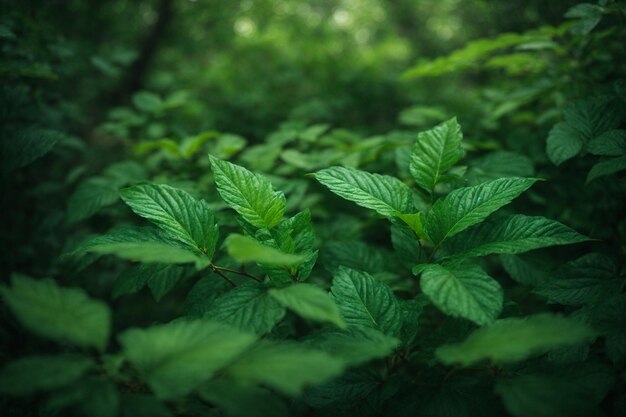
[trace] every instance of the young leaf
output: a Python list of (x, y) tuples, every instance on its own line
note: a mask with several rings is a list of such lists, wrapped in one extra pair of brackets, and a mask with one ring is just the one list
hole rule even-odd
[(305, 318), (321, 322), (329, 322), (341, 327), (346, 327), (337, 306), (328, 293), (315, 285), (307, 284), (294, 284), (280, 289), (270, 289), (269, 294), (283, 305)]
[(392, 290), (385, 284), (377, 280), (369, 274), (344, 267), (340, 267), (334, 275), (331, 290), (332, 294), (335, 299), (345, 321), (348, 326), (368, 327), (373, 328), (391, 336), (399, 336), (401, 324), (401, 314), (399, 304)]
[(437, 201), (429, 213), (425, 223), (426, 232), (434, 243), (440, 243), (458, 233), (473, 225), (481, 222), (491, 214), (514, 199), (533, 185), (537, 179), (509, 177), (486, 182), (476, 186), (461, 188), (453, 191), (443, 199)]
[(589, 239), (566, 226), (556, 221), (544, 218), (520, 215), (514, 215), (509, 217), (502, 217), (481, 223), (455, 236), (447, 241), (442, 248), (445, 252), (445, 257), (470, 257), (483, 256), (494, 253), (503, 254), (513, 254), (525, 252), (539, 248), (558, 245), (572, 244), (589, 240)]
[(21, 323), (31, 331), (41, 336), (60, 342), (65, 342), (83, 347), (94, 347), (100, 350), (104, 349), (108, 341), (110, 326), (110, 313), (106, 304), (88, 297), (83, 290), (75, 288), (64, 288), (57, 286), (53, 280), (35, 280), (30, 278), (14, 275), (12, 281), (12, 287), (0, 287), (0, 292), (6, 304)]
[(399, 180), (390, 176), (380, 175), (343, 167), (332, 167), (315, 172), (314, 177), (334, 193), (363, 207), (371, 209), (384, 216), (393, 216), (399, 213), (410, 213), (414, 211), (411, 192), (408, 186)]
[(594, 337), (594, 333), (589, 327), (577, 321), (557, 315), (544, 313), (522, 318), (512, 318), (500, 320), (491, 325), (477, 330), (461, 343), (446, 345), (437, 349), (436, 354), (441, 361), (447, 364), (459, 363), (463, 366), (469, 366), (477, 362), (488, 359), (498, 363), (517, 362), (533, 355), (540, 354), (563, 346), (574, 345)]
[(465, 261), (444, 266), (432, 264), (426, 266), (421, 275), (420, 286), (424, 294), (441, 310), (446, 314), (471, 320), (479, 325), (483, 325), (493, 322), (501, 312), (503, 303), (503, 293), (499, 283), (485, 273), (478, 265)]
[(306, 260), (305, 255), (287, 253), (269, 246), (265, 245), (250, 237), (237, 234), (230, 234), (225, 242), (229, 255), (239, 262), (256, 262), (261, 264), (281, 266), (285, 267), (292, 266), (297, 266)]
[(289, 396), (299, 396), (306, 386), (318, 384), (341, 374), (346, 366), (343, 362), (331, 356), (324, 352), (312, 349), (299, 344), (287, 342), (261, 342), (252, 349), (241, 356), (231, 365), (227, 368), (226, 372), (233, 377), (243, 382), (265, 384)]
[(9, 363), (0, 370), (0, 393), (8, 395), (19, 396), (31, 395), (40, 391), (47, 391), (59, 388), (69, 384), (77, 380), (95, 365), (91, 360), (85, 357), (76, 355), (59, 355), (57, 356), (32, 356), (19, 359)]
[(173, 238), (197, 249), (211, 259), (215, 251), (215, 247), (218, 239), (218, 227), (215, 221), (214, 216), (205, 201), (195, 199), (185, 191), (165, 185), (146, 184), (126, 188), (120, 191), (121, 197), (131, 208), (136, 214), (149, 220), (167, 233)]
[(273, 191), (270, 181), (261, 175), (255, 174), (240, 166), (210, 156), (211, 166), (218, 191), (226, 203), (237, 212), (248, 222), (258, 228), (270, 229), (279, 223), (285, 213), (286, 201), (283, 193)]
[(455, 117), (441, 124), (430, 130), (419, 133), (417, 140), (413, 148), (410, 165), (410, 171), (418, 186), (422, 188), (430, 194), (432, 194), (436, 185), (440, 182), (443, 174), (457, 162), (464, 153), (461, 146), (462, 136), (461, 128)]
[(243, 331), (247, 331), (259, 334), (263, 334), (268, 332), (285, 316), (285, 308), (277, 301), (269, 295), (266, 287), (253, 283), (247, 283), (238, 286), (217, 299), (208, 309), (204, 317), (237, 327)]
[(255, 337), (207, 320), (195, 320), (193, 321), (182, 321), (159, 325), (144, 329), (130, 329), (121, 334), (119, 339), (126, 357), (138, 370), (159, 398), (168, 399), (179, 397), (190, 392), (203, 382), (211, 378), (215, 371), (225, 366), (246, 349), (254, 342)]

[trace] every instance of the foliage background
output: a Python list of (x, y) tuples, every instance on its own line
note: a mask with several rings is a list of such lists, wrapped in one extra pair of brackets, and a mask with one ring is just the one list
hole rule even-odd
[[(69, 382), (31, 387), (18, 396), (5, 387), (45, 380), (36, 372), (2, 373), (2, 408), (10, 415), (247, 415), (262, 401), (278, 407), (266, 412), (300, 415), (370, 415), (587, 415), (623, 415), (626, 407), (624, 361), (626, 340), (623, 262), (625, 245), (624, 111), (625, 79), (623, 2), (452, 0), (290, 0), (16, 1), (4, 0), (0, 7), (0, 93), (2, 197), (0, 272), (4, 286), (0, 357), (5, 364), (34, 355), (80, 355), (96, 362), (94, 370), (73, 359), (61, 369), (80, 369)], [(355, 366), (339, 376), (302, 381), (302, 390), (291, 394), (267, 381), (245, 385), (219, 376), (189, 395), (163, 399), (133, 361), (121, 338), (111, 337), (104, 350), (54, 343), (33, 335), (16, 316), (10, 277), (52, 278), (60, 287), (77, 287), (112, 310), (110, 335), (203, 314), (230, 286), (213, 271), (185, 266), (173, 275), (112, 256), (71, 256), (89, 239), (126, 226), (144, 225), (120, 197), (120, 188), (143, 183), (167, 184), (206, 201), (221, 228), (215, 264), (238, 271), (241, 263), (229, 255), (223, 240), (230, 233), (251, 233), (220, 197), (208, 154), (263, 174), (286, 195), (288, 218), (309, 209), (316, 236), (311, 250), (320, 251), (308, 281), (327, 291), (341, 266), (368, 273), (392, 289), (399, 301), (413, 301), (414, 340)], [(307, 174), (338, 165), (397, 177), (412, 188), (417, 209), (424, 212), (454, 189), (504, 177), (546, 178), (498, 214), (520, 213), (554, 219), (594, 240), (518, 254), (490, 255), (479, 262), (504, 290), (503, 319), (552, 312), (589, 325), (598, 334), (593, 340), (541, 354), (503, 365), (491, 360), (469, 368), (438, 362), (435, 348), (460, 341), (479, 327), (470, 321), (445, 315), (421, 293), (419, 279), (410, 269), (426, 260), (395, 240), (386, 218), (338, 197)], [(463, 128), (463, 158), (431, 196), (418, 186), (408, 166), (417, 134), (455, 117)], [(273, 329), (259, 332), (264, 339), (298, 341), (296, 350), (328, 327), (289, 312)], [(254, 263), (245, 270), (258, 277), (268, 273)], [(292, 353), (304, 368), (311, 352)], [(237, 287), (249, 280), (243, 275), (230, 274)], [(233, 397), (245, 406), (239, 410), (222, 398)], [(563, 405), (582, 392), (583, 402)]]

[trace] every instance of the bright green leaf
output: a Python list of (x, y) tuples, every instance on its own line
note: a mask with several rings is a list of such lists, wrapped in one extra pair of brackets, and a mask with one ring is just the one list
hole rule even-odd
[(446, 242), (442, 248), (445, 252), (445, 257), (470, 257), (483, 256), (494, 253), (501, 254), (513, 254), (525, 252), (539, 248), (551, 246), (577, 243), (589, 240), (589, 239), (566, 226), (556, 221), (540, 217), (516, 215), (508, 217), (499, 218), (481, 223), (455, 236)]
[(270, 229), (279, 223), (285, 213), (286, 201), (283, 193), (273, 191), (270, 181), (261, 175), (253, 173), (242, 167), (210, 156), (211, 165), (218, 191), (226, 203), (237, 212), (248, 222), (258, 228), (265, 228)]
[(250, 237), (237, 234), (230, 234), (226, 240), (226, 247), (229, 255), (240, 262), (255, 262), (266, 265), (287, 266), (296, 266), (304, 262), (306, 258), (304, 255), (287, 253), (269, 246), (265, 245)]
[(319, 171), (314, 174), (316, 179), (334, 193), (363, 207), (371, 209), (384, 216), (393, 216), (399, 213), (409, 213), (414, 211), (411, 192), (408, 186), (394, 177), (370, 173), (349, 168), (341, 167), (331, 167)]
[(443, 199), (437, 201), (429, 213), (425, 224), (426, 232), (433, 242), (440, 243), (458, 233), (473, 225), (481, 222), (491, 214), (514, 199), (533, 185), (538, 180), (527, 178), (508, 177), (486, 182), (476, 186), (461, 188), (453, 191)]
[(121, 197), (131, 208), (136, 214), (149, 220), (167, 233), (173, 238), (197, 249), (211, 259), (214, 253), (218, 237), (218, 227), (215, 221), (214, 216), (205, 201), (196, 199), (184, 191), (165, 185), (146, 184), (127, 188), (120, 191)]
[(410, 171), (418, 186), (419, 186), (429, 193), (432, 194), (436, 185), (441, 181), (443, 174), (455, 164), (463, 156), (463, 151), (461, 146), (462, 136), (461, 128), (455, 117), (439, 125), (432, 129), (419, 134), (411, 155)]

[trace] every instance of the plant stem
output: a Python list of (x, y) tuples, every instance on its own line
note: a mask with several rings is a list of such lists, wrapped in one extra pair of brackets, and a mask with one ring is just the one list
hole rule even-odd
[(260, 283), (262, 282), (262, 279), (261, 279), (246, 272), (232, 269), (215, 265), (211, 264), (211, 269), (217, 273), (223, 276), (223, 272), (227, 272), (237, 274), (254, 280)]

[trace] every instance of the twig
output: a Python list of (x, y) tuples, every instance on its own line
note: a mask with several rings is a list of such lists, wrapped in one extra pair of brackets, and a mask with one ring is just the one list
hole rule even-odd
[(211, 269), (216, 272), (220, 271), (223, 272), (227, 272), (237, 274), (254, 280), (260, 283), (263, 281), (259, 278), (248, 273), (244, 271), (240, 271), (215, 265), (211, 265)]

